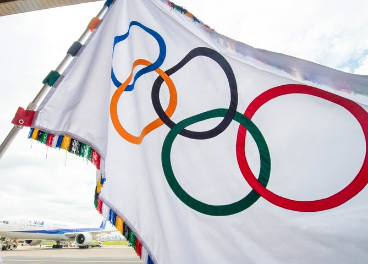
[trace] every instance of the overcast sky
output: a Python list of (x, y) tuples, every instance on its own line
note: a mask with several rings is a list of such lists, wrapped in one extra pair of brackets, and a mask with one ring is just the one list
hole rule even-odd
[[(368, 75), (368, 0), (345, 1), (337, 0), (312, 0), (306, 1), (284, 0), (275, 1), (269, 0), (250, 1), (246, 0), (177, 0), (176, 4), (183, 6), (218, 32), (254, 47), (282, 53), (311, 61), (333, 68), (351, 73)], [(95, 183), (95, 167), (82, 159), (62, 150), (49, 149), (44, 145), (27, 139), (28, 129), (23, 129), (8, 151), (0, 161), (0, 218), (15, 215), (28, 215), (94, 225), (99, 225), (102, 219), (93, 206)], [(77, 40), (90, 20), (103, 7), (103, 2), (99, 2), (2, 17), (0, 17), (0, 101), (2, 109), (0, 113), (0, 142), (4, 139), (12, 126), (10, 122), (18, 106), (26, 107), (42, 86), (42, 81), (49, 71), (55, 69), (64, 57), (67, 50), (73, 41)]]

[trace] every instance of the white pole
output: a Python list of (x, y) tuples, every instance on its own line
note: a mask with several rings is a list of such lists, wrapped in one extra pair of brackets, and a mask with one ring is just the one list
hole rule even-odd
[[(11, 144), (19, 132), (23, 127), (21, 126), (14, 125), (14, 127), (12, 128), (7, 136), (0, 146), (0, 160), (4, 154)], [(35, 110), (42, 99), (46, 94), (48, 91), (50, 87), (47, 83), (41, 89), (32, 102), (28, 105), (27, 110)], [(67, 62), (73, 57), (69, 54), (67, 54), (59, 65), (56, 69), (56, 71), (60, 73), (61, 70), (64, 69), (67, 64)], [(78, 42), (83, 43), (84, 43), (87, 38), (91, 33), (90, 29), (88, 28), (87, 28), (78, 40)], [(105, 4), (96, 17), (100, 18), (104, 17), (103, 16), (106, 12), (108, 8), (109, 7)]]

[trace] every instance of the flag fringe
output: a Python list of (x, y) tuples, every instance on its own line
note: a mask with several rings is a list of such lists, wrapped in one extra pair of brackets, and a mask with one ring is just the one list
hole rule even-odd
[(193, 15), (193, 14), (184, 8), (170, 1), (164, 0), (160, 0), (170, 6), (171, 8), (188, 17), (194, 21), (195, 22), (201, 24), (207, 28), (213, 31), (215, 30), (211, 28), (206, 24), (204, 23)]
[(115, 213), (112, 209), (108, 208), (99, 197), (102, 187), (106, 180), (101, 173), (99, 180), (96, 185), (95, 198), (94, 203), (96, 210), (118, 230), (126, 239), (130, 245), (135, 251), (139, 258), (146, 264), (154, 264), (154, 262), (150, 256), (145, 257), (145, 252), (149, 252), (144, 247), (141, 242), (136, 235), (128, 225), (123, 219), (122, 217)]
[(101, 157), (98, 152), (88, 145), (75, 139), (68, 135), (55, 135), (41, 130), (36, 128), (31, 128), (29, 132), (28, 138), (32, 139), (44, 144), (48, 147), (59, 149), (63, 149), (69, 152), (78, 156), (86, 159), (92, 163), (100, 171)]

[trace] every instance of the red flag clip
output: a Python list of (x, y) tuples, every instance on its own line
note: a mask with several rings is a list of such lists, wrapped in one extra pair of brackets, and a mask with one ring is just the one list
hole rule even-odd
[(20, 107), (19, 107), (11, 123), (15, 125), (29, 127), (31, 126), (35, 113), (35, 111), (31, 110), (25, 110), (24, 108)]

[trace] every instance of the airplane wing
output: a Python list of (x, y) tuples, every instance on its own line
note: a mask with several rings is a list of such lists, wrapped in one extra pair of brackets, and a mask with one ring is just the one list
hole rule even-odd
[(69, 233), (65, 233), (65, 237), (66, 236), (72, 239), (73, 238), (74, 238), (80, 233), (90, 233), (93, 237), (97, 237), (102, 235), (109, 234), (116, 232), (119, 232), (116, 230), (107, 230), (101, 229), (103, 230), (83, 230)]
[(99, 228), (86, 228), (73, 230), (73, 232), (67, 233), (64, 235), (70, 238), (74, 238), (80, 233), (89, 233), (94, 237), (105, 234), (110, 234), (114, 232), (117, 232), (117, 230), (105, 230), (106, 224), (106, 220), (103, 220)]
[[(80, 232), (66, 233), (65, 236), (66, 236), (70, 239), (68, 240), (78, 240), (78, 237), (84, 241), (85, 237), (90, 237), (90, 241), (95, 241), (101, 238), (104, 235), (113, 233), (118, 231), (115, 230), (100, 230), (96, 231), (86, 231)], [(83, 234), (84, 232), (84, 236)], [(80, 243), (79, 241), (78, 243)], [(89, 235), (86, 235), (87, 234)]]

